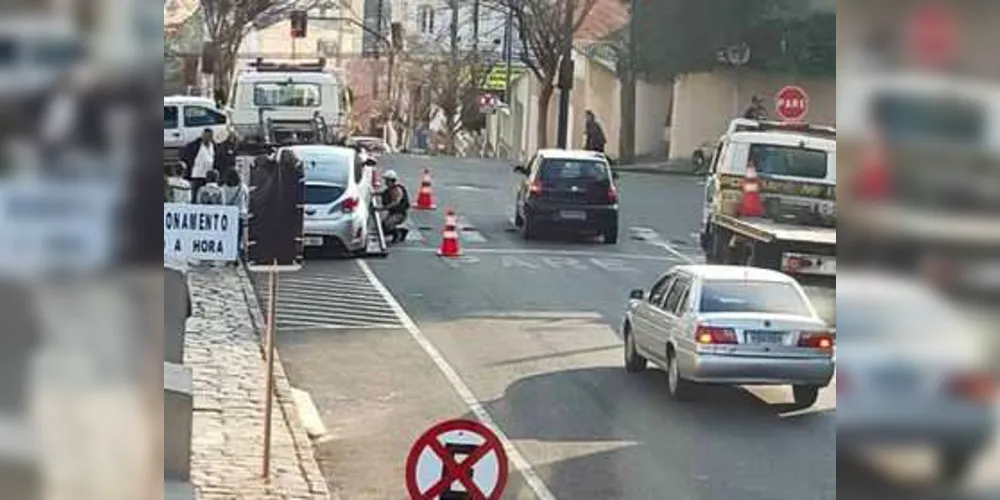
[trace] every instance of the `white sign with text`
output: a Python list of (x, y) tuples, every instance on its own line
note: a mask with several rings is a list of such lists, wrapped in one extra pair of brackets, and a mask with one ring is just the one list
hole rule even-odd
[(164, 203), (164, 256), (179, 259), (231, 261), (238, 259), (239, 208), (235, 206)]

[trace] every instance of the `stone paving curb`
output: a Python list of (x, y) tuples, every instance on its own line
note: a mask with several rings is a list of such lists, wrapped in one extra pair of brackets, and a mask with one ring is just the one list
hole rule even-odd
[[(292, 436), (300, 468), (312, 491), (327, 499), (338, 500), (338, 496), (331, 492), (315, 457), (315, 449), (312, 441), (308, 436), (301, 422), (300, 416), (292, 395), (291, 387), (276, 347), (274, 353), (275, 401), (280, 405), (284, 418), (284, 422)], [(266, 360), (266, 339), (262, 338), (265, 330), (265, 321), (262, 308), (257, 296), (249, 271), (242, 264), (239, 268), (239, 275), (244, 295), (254, 328), (260, 342), (261, 357)]]

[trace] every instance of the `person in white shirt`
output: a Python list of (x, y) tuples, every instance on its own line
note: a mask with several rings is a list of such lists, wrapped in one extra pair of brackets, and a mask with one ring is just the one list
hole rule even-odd
[(192, 197), (197, 200), (199, 190), (206, 183), (206, 179), (208, 172), (216, 168), (217, 150), (212, 131), (209, 127), (203, 131), (201, 139), (192, 142), (185, 147), (183, 158), (189, 169), (189, 176), (192, 188)]
[(183, 164), (171, 165), (167, 183), (170, 194), (170, 201), (174, 203), (192, 203), (192, 194), (191, 185), (183, 176)]

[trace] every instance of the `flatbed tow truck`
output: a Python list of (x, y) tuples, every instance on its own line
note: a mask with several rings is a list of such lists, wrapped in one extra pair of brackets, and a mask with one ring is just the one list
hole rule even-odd
[[(781, 123), (735, 119), (721, 139), (711, 161), (710, 174), (706, 183), (706, 201), (701, 240), (708, 261), (713, 263), (756, 266), (778, 270), (792, 275), (836, 277), (836, 132), (834, 128), (796, 123)], [(741, 187), (750, 163), (757, 169), (762, 201), (766, 211), (763, 217), (744, 217), (739, 215), (739, 206), (742, 201)]]

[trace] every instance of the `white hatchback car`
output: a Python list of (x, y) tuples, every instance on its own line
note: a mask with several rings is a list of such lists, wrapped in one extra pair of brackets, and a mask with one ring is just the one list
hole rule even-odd
[(630, 372), (643, 371), (649, 359), (667, 370), (670, 396), (678, 400), (687, 399), (697, 383), (736, 385), (792, 385), (796, 404), (805, 408), (815, 403), (819, 390), (829, 384), (834, 372), (834, 334), (817, 313), (803, 290), (793, 278), (773, 270), (739, 266), (703, 265), (676, 266), (657, 280), (647, 294), (644, 290), (632, 290), (623, 326), (625, 369)]
[(352, 148), (322, 145), (299, 145), (278, 149), (278, 157), (286, 151), (293, 152), (303, 163), (305, 187), (304, 228), (304, 246), (308, 248), (337, 249), (353, 254), (366, 250), (369, 236), (368, 223), (372, 213), (372, 162), (367, 162)]

